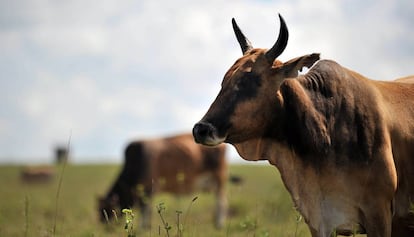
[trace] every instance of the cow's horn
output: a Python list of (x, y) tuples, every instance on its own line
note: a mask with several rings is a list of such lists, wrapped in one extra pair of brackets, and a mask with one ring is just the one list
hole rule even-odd
[(245, 54), (245, 52), (253, 48), (250, 42), (244, 35), (238, 26), (234, 18), (232, 18), (232, 24), (234, 32), (242, 50), (242, 53)]
[(279, 13), (280, 25), (280, 29), (278, 38), (276, 42), (271, 49), (269, 49), (266, 53), (266, 57), (270, 63), (274, 63), (272, 62), (283, 52), (287, 45), (288, 39), (289, 36), (287, 27), (285, 22), (281, 15)]

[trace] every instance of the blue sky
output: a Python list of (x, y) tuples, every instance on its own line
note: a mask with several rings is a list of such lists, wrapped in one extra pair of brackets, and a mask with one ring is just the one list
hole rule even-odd
[(371, 78), (388, 80), (414, 73), (414, 1), (364, 1), (354, 0), (332, 1), (317, 0), (245, 1), (191, 1), (187, 0), (163, 1), (144, 0), (140, 1), (125, 0), (111, 1), (70, 0), (62, 1), (24, 0), (8, 1), (0, 0), (0, 163), (48, 162), (52, 161), (54, 145), (70, 143), (74, 162), (120, 162), (124, 145), (132, 139), (161, 136), (188, 131), (202, 116), (216, 96), (224, 73), (242, 53), (231, 29), (231, 18), (235, 17), (244, 32), (256, 47), (269, 48), (276, 39), (279, 25), (277, 13), (281, 13), (286, 20), (290, 33), (290, 39), (286, 50), (279, 58), (284, 61), (304, 54), (319, 52), (323, 58), (333, 59), (341, 64)]

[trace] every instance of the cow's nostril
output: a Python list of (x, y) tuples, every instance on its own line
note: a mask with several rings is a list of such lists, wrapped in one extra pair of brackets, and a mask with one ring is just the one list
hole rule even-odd
[(198, 126), (196, 127), (198, 135), (203, 136), (207, 136), (209, 132), (209, 127), (206, 125), (202, 124), (198, 124)]
[(212, 136), (212, 126), (209, 124), (201, 122), (200, 122), (196, 124), (195, 125), (193, 129), (193, 135), (195, 139), (196, 142), (201, 143), (207, 138), (207, 137)]

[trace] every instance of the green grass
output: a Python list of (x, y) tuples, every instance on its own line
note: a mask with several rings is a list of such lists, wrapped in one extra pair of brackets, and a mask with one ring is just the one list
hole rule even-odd
[[(108, 226), (103, 225), (98, 221), (96, 197), (105, 193), (116, 177), (120, 167), (116, 165), (66, 165), (63, 175), (58, 200), (56, 198), (62, 167), (55, 167), (56, 177), (52, 182), (41, 184), (24, 184), (20, 179), (21, 168), (16, 166), (0, 166), (0, 236), (79, 236), (83, 237), (102, 236), (125, 236), (129, 234), (124, 230), (125, 222), (125, 216), (119, 212), (119, 223)], [(162, 216), (171, 228), (169, 232), (169, 236), (193, 236), (197, 237), (208, 236), (253, 236), (257, 237), (274, 236), (294, 237), (311, 236), (303, 220), (297, 222), (298, 216), (275, 168), (269, 165), (230, 165), (230, 173), (241, 176), (245, 182), (240, 185), (228, 184), (228, 197), (231, 216), (223, 229), (217, 230), (213, 227), (212, 218), (212, 211), (214, 207), (214, 198), (212, 194), (198, 193), (189, 196), (177, 197), (166, 194), (157, 195), (153, 202), (152, 229), (148, 231), (139, 228), (140, 217), (138, 210), (133, 209), (134, 217), (134, 222), (133, 226), (136, 236), (167, 236), (161, 219), (157, 212), (157, 206), (162, 203), (163, 207)], [(52, 233), (56, 226), (55, 235)]]

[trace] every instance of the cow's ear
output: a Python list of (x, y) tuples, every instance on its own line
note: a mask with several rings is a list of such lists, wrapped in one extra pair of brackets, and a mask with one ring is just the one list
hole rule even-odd
[(298, 75), (298, 71), (302, 71), (303, 67), (311, 68), (314, 63), (320, 59), (320, 54), (316, 53), (314, 53), (292, 59), (284, 63), (280, 67), (280, 68), (284, 73), (286, 78), (287, 77), (297, 77)]

